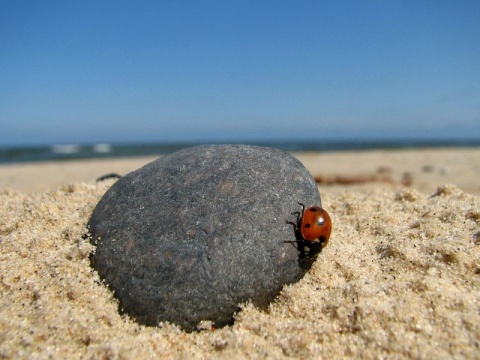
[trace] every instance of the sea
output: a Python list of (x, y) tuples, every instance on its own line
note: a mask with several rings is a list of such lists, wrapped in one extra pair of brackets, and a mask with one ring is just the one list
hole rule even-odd
[[(0, 164), (49, 161), (58, 161), (107, 158), (153, 156), (165, 155), (181, 149), (206, 143), (186, 142), (160, 142), (143, 144), (135, 143), (123, 144), (119, 143), (112, 144), (108, 143), (88, 144), (59, 144), (32, 146), (0, 146)], [(480, 139), (429, 140), (431, 139), (389, 140), (292, 140), (258, 141), (227, 142), (273, 147), (290, 152), (318, 152), (341, 151), (356, 151), (378, 149), (432, 148), (447, 147), (479, 147), (480, 143)], [(209, 142), (214, 143), (226, 143), (224, 142)]]

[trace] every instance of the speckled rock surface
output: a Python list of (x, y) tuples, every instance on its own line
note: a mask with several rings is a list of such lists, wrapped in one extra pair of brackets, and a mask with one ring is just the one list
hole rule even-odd
[(180, 325), (186, 331), (194, 331), (200, 321), (209, 320), (220, 326), (231, 323), (239, 304), (249, 301), (259, 307), (267, 307), (284, 285), (299, 280), (312, 263), (313, 259), (302, 259), (295, 247), (285, 241), (295, 239), (292, 227), (285, 223), (286, 218), (292, 220), (291, 212), (299, 210), (298, 201), (310, 205), (321, 205), (318, 190), (310, 174), (299, 161), (287, 153), (275, 149), (243, 145), (204, 145), (186, 149), (163, 157), (123, 177), (112, 186), (96, 206), (89, 223), (92, 243), (96, 244), (96, 251), (91, 257), (91, 264), (114, 292), (120, 303), (120, 309), (144, 325), (155, 325), (164, 320)]

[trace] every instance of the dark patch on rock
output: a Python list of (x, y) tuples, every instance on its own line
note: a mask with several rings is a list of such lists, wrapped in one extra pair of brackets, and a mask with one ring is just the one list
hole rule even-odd
[(121, 178), (121, 176), (115, 173), (111, 173), (104, 175), (96, 179), (96, 182), (98, 182), (110, 179), (117, 179)]
[(91, 258), (91, 264), (110, 287), (120, 302), (120, 308), (142, 324), (155, 325), (162, 321), (170, 321), (189, 331), (193, 331), (201, 320), (212, 320), (217, 327), (230, 324), (239, 304), (248, 301), (263, 309), (278, 295), (284, 285), (298, 281), (309, 268), (315, 257), (302, 257), (293, 244), (284, 241), (295, 240), (294, 230), (285, 221), (301, 202), (309, 206), (322, 206), (318, 190), (312, 177), (300, 162), (289, 154), (276, 149), (243, 145), (203, 145), (182, 150), (163, 157), (119, 179), (106, 193), (95, 208), (89, 223), (91, 240), (97, 247)]

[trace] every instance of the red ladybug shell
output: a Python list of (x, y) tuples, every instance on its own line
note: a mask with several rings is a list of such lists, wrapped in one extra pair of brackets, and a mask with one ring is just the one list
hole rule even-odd
[(301, 219), (300, 230), (303, 238), (308, 241), (317, 242), (323, 242), (323, 246), (327, 245), (331, 232), (332, 224), (331, 219), (328, 213), (323, 209), (314, 205), (313, 207), (308, 208), (304, 211)]

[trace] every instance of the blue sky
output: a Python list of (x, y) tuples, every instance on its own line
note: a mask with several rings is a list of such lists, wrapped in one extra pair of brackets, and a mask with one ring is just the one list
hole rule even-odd
[(279, 139), (412, 138), (480, 138), (480, 1), (181, 1), (31, 1), (3, 0), (0, 5), (0, 145), (59, 143), (133, 142)]

